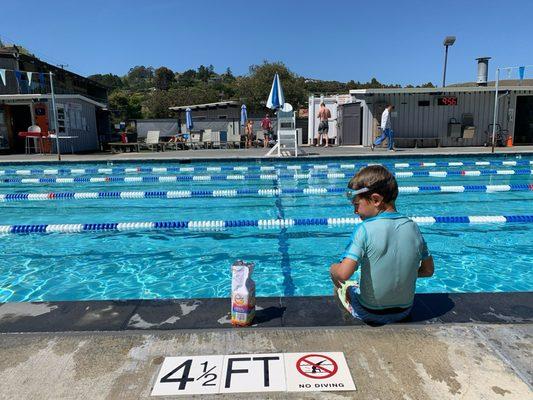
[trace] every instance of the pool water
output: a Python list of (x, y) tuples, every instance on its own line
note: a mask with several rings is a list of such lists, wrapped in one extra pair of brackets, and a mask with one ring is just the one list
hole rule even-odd
[[(251, 227), (213, 231), (162, 230), (0, 235), (0, 302), (81, 300), (228, 297), (230, 288), (230, 267), (233, 260), (241, 259), (256, 262), (255, 277), (258, 296), (284, 296), (329, 295), (332, 291), (329, 279), (329, 265), (337, 260), (348, 242), (353, 226), (296, 226), (268, 230)], [(331, 194), (187, 198), (115, 199), (75, 199), (40, 201), (0, 201), (0, 225), (250, 219), (351, 217), (354, 209), (342, 193)], [(506, 223), (502, 224), (446, 224), (420, 225), (434, 259), (437, 269), (433, 278), (417, 280), (417, 292), (468, 292), (533, 291), (533, 224)], [(22, 176), (6, 174), (0, 177), (0, 194), (19, 193), (197, 190), (345, 187), (348, 179), (310, 179), (233, 180), (160, 182), (48, 183), (31, 184), (5, 181)], [(479, 192), (449, 193), (401, 193), (397, 202), (398, 211), (411, 216), (533, 215), (533, 190), (491, 193)], [(440, 185), (532, 185), (533, 175), (498, 175), (398, 178), (399, 186)], [(521, 170), (533, 168), (529, 166), (470, 166), (401, 168), (395, 171)], [(444, 162), (459, 161), (455, 158), (434, 158), (386, 159), (387, 163)], [(303, 160), (291, 164), (313, 164), (381, 162), (376, 158), (365, 160)], [(257, 166), (258, 162), (220, 163), (197, 162), (186, 166)], [(112, 166), (179, 167), (185, 165), (171, 162), (143, 164), (139, 163)], [(53, 168), (58, 166), (32, 165), (0, 166), (1, 170)], [(68, 168), (110, 167), (104, 163), (68, 165)], [(485, 160), (497, 162), (518, 159), (512, 156), (461, 160)], [(154, 176), (152, 171), (121, 176)], [(245, 174), (250, 172), (222, 171), (214, 174)], [(182, 173), (189, 175), (210, 175), (207, 171)], [(261, 165), (281, 165), (281, 162), (261, 162)], [(327, 172), (356, 172), (331, 168)], [(532, 156), (520, 156), (521, 161), (533, 160)], [(292, 172), (284, 169), (279, 172), (282, 176)], [(105, 176), (95, 173), (83, 177)], [(37, 174), (21, 178), (44, 177)], [(80, 176), (66, 173), (60, 177)], [(181, 175), (175, 171), (166, 175)]]

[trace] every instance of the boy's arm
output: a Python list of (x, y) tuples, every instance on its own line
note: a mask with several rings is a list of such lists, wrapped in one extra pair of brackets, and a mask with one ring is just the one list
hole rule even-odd
[(341, 263), (336, 263), (331, 265), (330, 270), (331, 278), (335, 286), (339, 287), (352, 276), (357, 269), (360, 261), (364, 255), (366, 246), (366, 230), (362, 224), (358, 224), (352, 234), (350, 242), (341, 258)]
[(330, 270), (331, 278), (333, 282), (336, 287), (340, 287), (342, 283), (348, 280), (354, 273), (358, 267), (358, 263), (357, 261), (347, 257), (346, 257), (339, 263), (335, 263), (331, 265)]
[(422, 260), (420, 268), (418, 270), (418, 277), (429, 277), (433, 276), (434, 272), (434, 263), (433, 258), (434, 257), (430, 256), (427, 258)]

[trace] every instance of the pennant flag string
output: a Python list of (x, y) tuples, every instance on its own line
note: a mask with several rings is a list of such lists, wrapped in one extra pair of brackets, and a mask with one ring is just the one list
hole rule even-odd
[(6, 71), (13, 72), (16, 79), (19, 90), (24, 86), (23, 84), (25, 80), (23, 79), (24, 75), (27, 77), (28, 84), (28, 88), (32, 89), (33, 78), (34, 74), (38, 74), (39, 84), (40, 87), (46, 87), (46, 76), (50, 73), (46, 72), (26, 71), (9, 69), (5, 68), (0, 68), (0, 84), (6, 86), (7, 86)]
[(20, 92), (21, 85), (22, 75), (21, 71), (16, 70), (14, 71), (17, 83), (18, 88), (18, 92)]
[(524, 79), (525, 67), (526, 66), (520, 66), (518, 70), (519, 70), (519, 79), (522, 80)]

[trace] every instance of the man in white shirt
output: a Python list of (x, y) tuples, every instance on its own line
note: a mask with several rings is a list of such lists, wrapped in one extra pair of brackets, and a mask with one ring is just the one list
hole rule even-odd
[(381, 144), (387, 137), (388, 141), (388, 151), (394, 151), (393, 142), (394, 133), (392, 129), (390, 113), (394, 110), (394, 105), (388, 104), (386, 108), (382, 114), (381, 120), (381, 124), (380, 128), (382, 132), (381, 136), (377, 138), (371, 146), (371, 149), (374, 150), (375, 146)]

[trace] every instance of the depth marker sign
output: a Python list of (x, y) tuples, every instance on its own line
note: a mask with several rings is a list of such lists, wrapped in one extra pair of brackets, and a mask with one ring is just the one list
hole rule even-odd
[(286, 353), (204, 356), (166, 357), (159, 372), (151, 396), (172, 395), (184, 395), (218, 393), (272, 392), (329, 391), (352, 391), (356, 390), (343, 353), (339, 352), (327, 352), (323, 353)]

